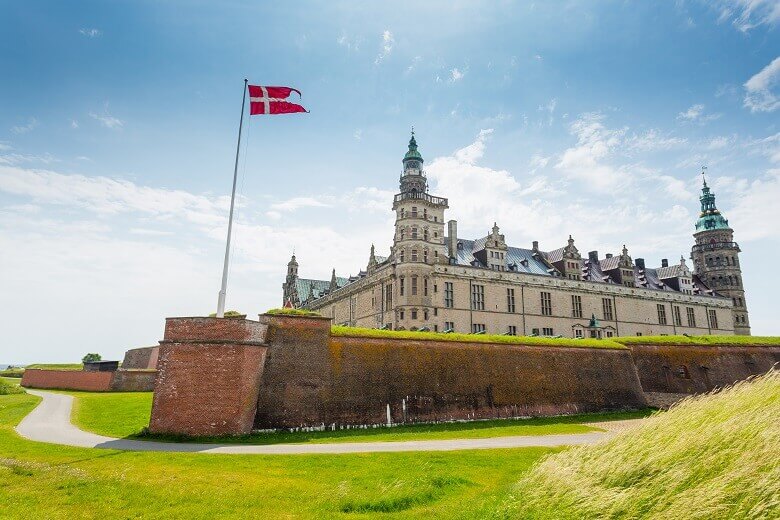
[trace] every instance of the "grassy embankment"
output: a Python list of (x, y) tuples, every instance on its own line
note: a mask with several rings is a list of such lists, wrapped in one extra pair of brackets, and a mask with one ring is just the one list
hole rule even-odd
[(0, 397), (0, 517), (12, 519), (42, 518), (55, 519), (90, 518), (248, 518), (367, 518), (376, 513), (392, 513), (385, 518), (483, 518), (499, 505), (515, 480), (543, 455), (555, 451), (542, 448), (425, 453), (270, 456), (258, 456), (128, 452), (75, 448), (24, 441), (12, 429), (38, 402), (38, 397), (24, 394)]
[(497, 513), (498, 517), (547, 519), (610, 518), (686, 518), (693, 519), (780, 518), (780, 372), (774, 371), (751, 382), (743, 382), (717, 394), (689, 398), (669, 411), (650, 418), (637, 428), (598, 445), (574, 448), (546, 459), (521, 479), (507, 503)]
[[(296, 443), (373, 442), (467, 438), (481, 438), (518, 435), (536, 435), (582, 433), (599, 430), (583, 423), (643, 417), (649, 415), (650, 410), (634, 412), (594, 414), (586, 414), (574, 416), (526, 419), (513, 419), (400, 426), (389, 428), (355, 429), (318, 432), (295, 432), (257, 433), (247, 436), (189, 439), (204, 442), (261, 444)], [(71, 421), (84, 430), (113, 437), (132, 437), (147, 438), (139, 433), (149, 422), (152, 394), (148, 392), (118, 393), (69, 392), (76, 400)], [(175, 440), (171, 437), (157, 437), (162, 439)]]
[(640, 336), (620, 337), (614, 338), (614, 341), (626, 345), (636, 344), (659, 345), (690, 345), (711, 346), (726, 345), (749, 346), (780, 346), (780, 336), (772, 336), (768, 337), (754, 336), (718, 335), (690, 336), (683, 336)]

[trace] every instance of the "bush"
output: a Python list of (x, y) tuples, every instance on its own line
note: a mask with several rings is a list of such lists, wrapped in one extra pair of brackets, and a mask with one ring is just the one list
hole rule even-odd
[[(246, 318), (246, 314), (244, 314), (238, 311), (233, 310), (229, 310), (224, 312), (224, 317), (227, 318)], [(208, 317), (216, 317), (216, 313), (212, 313), (208, 315), (210, 316)]]
[(8, 383), (1, 379), (0, 380), (0, 395), (4, 395), (19, 394), (25, 393), (23, 389), (17, 385), (12, 385)]
[(636, 344), (659, 345), (683, 345), (692, 344), (705, 346), (709, 345), (713, 346), (724, 345), (753, 346), (780, 346), (780, 337), (776, 336), (772, 337), (727, 335), (715, 335), (693, 336), (673, 335), (675, 336), (641, 336), (619, 337), (613, 339), (619, 343), (627, 345)]
[(88, 353), (82, 358), (82, 362), (84, 363), (88, 363), (100, 361), (102, 360), (102, 356), (100, 354), (96, 353)]
[(23, 377), (24, 369), (20, 368), (7, 368), (9, 369), (0, 370), (0, 377), (19, 378)]

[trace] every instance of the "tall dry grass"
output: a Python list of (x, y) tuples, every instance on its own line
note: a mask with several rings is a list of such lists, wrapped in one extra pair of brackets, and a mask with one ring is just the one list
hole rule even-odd
[(509, 499), (497, 513), (497, 517), (542, 519), (583, 518), (715, 519), (752, 518), (780, 518), (780, 372), (773, 370), (766, 375), (737, 384), (718, 393), (686, 399), (671, 409), (648, 418), (639, 426), (596, 445), (578, 447), (545, 458), (517, 484)]

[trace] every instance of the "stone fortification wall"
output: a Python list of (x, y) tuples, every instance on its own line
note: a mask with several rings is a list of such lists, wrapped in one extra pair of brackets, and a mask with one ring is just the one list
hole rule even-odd
[(717, 346), (684, 345), (648, 345), (636, 344), (630, 346), (643, 389), (647, 392), (656, 392), (686, 394), (702, 393), (729, 385), (754, 375), (764, 374), (776, 363), (780, 363), (780, 346), (721, 345)]
[(146, 392), (153, 391), (157, 374), (157, 370), (130, 370), (120, 369), (115, 371), (110, 386), (110, 391), (125, 392)]
[(23, 387), (46, 389), (74, 390), (85, 391), (115, 391), (122, 392), (153, 391), (155, 381), (157, 370), (131, 370), (101, 371), (28, 369), (24, 371), (21, 383)]
[(146, 347), (127, 350), (121, 365), (122, 369), (155, 369), (156, 367), (159, 351), (159, 346), (154, 346), (152, 347)]
[(24, 387), (47, 389), (80, 390), (83, 391), (109, 391), (113, 377), (114, 372), (85, 371), (81, 370), (56, 370), (34, 369), (25, 369), (20, 385)]
[(266, 351), (264, 343), (266, 328), (264, 324), (244, 319), (222, 318), (168, 318), (166, 322), (164, 339), (160, 343), (158, 366), (159, 371), (155, 386), (150, 426), (151, 432), (210, 436), (247, 433), (251, 430), (255, 416)]
[(269, 351), (264, 374), (256, 424), (259, 428), (330, 424), (386, 424), (388, 404), (392, 422), (405, 422), (543, 415), (645, 407), (644, 398), (629, 350), (528, 346), (440, 341), (330, 337), (328, 320), (273, 316), (264, 318), (269, 325)]

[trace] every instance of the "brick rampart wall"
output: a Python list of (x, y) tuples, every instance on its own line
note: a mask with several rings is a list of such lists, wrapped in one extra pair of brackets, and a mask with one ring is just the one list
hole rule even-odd
[(26, 369), (22, 377), (21, 386), (33, 388), (50, 389), (80, 390), (87, 391), (109, 391), (114, 372), (94, 372), (78, 370), (58, 370)]
[(288, 427), (324, 424), (384, 424), (389, 403), (393, 422), (406, 422), (544, 415), (638, 408), (646, 405), (629, 350), (550, 347), (531, 347), (496, 344), (336, 337), (320, 336), (315, 340), (309, 329), (306, 342), (295, 342), (292, 328), (288, 327), (285, 342), (280, 343), (271, 337), (276, 329), (273, 322), (269, 329), (270, 348), (265, 373), (256, 427)]
[(122, 369), (155, 369), (159, 352), (159, 346), (155, 346), (151, 347), (146, 347), (127, 350), (121, 365)]
[(110, 391), (129, 392), (144, 392), (153, 391), (157, 373), (157, 370), (129, 370), (121, 369), (116, 371), (110, 385)]
[(161, 341), (150, 425), (151, 432), (210, 436), (247, 433), (251, 431), (255, 415), (266, 350), (263, 343), (266, 327), (260, 323), (242, 319), (196, 318), (170, 318), (166, 320), (165, 339)]
[(690, 394), (706, 392), (713, 389), (726, 386), (754, 375), (764, 374), (776, 363), (780, 363), (780, 347), (735, 345), (731, 346), (659, 345), (631, 345), (632, 354), (643, 389), (647, 392), (656, 392)]

